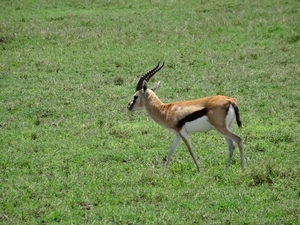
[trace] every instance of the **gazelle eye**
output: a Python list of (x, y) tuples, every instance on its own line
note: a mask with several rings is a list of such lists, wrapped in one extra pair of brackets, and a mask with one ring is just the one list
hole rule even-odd
[(134, 100), (137, 100), (138, 96), (136, 94), (134, 97)]

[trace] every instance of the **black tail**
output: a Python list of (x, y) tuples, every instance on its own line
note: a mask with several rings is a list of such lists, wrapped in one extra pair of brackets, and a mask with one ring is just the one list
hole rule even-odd
[(234, 109), (236, 117), (236, 120), (239, 127), (243, 126), (242, 125), (242, 121), (241, 123), (240, 117), (239, 110), (236, 104), (232, 103), (232, 105)]

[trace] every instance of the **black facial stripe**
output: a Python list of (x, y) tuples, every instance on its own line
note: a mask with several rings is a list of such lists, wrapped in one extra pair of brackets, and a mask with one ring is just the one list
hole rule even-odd
[(128, 104), (128, 109), (131, 110), (133, 108), (135, 101), (136, 100), (131, 100), (133, 101)]
[(193, 121), (206, 115), (207, 113), (207, 108), (203, 108), (203, 109), (196, 111), (185, 117), (178, 121), (177, 126), (178, 128), (182, 128), (185, 124), (185, 123)]

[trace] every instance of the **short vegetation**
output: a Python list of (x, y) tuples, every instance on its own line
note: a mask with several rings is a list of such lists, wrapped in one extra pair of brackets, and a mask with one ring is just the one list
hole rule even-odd
[[(300, 52), (300, 2), (295, 0), (211, 1), (142, 0), (54, 1), (40, 0), (11, 1), (3, 0), (0, 5), (0, 224), (300, 224)], [(237, 147), (229, 170), (225, 172), (227, 156), (227, 145), (225, 139), (215, 131), (194, 134), (190, 137), (203, 171), (199, 174), (183, 142), (176, 149), (166, 175), (162, 175), (167, 154), (174, 135), (156, 124), (143, 112), (129, 113), (126, 107), (134, 92), (137, 80), (142, 74), (164, 60), (166, 66), (151, 79), (149, 86), (161, 80), (161, 86), (156, 92), (162, 101), (167, 102), (192, 99), (219, 94), (235, 97), (238, 102), (243, 126), (240, 130), (235, 124), (233, 130), (243, 138), (245, 146), (246, 169), (242, 173)]]

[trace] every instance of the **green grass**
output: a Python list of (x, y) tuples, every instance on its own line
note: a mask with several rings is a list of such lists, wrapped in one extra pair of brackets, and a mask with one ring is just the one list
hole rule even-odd
[[(142, 1), (138, 0), (124, 1), (41, 1), (28, 0), (24, 1), (1, 1), (0, 6), (0, 201), (0, 224), (257, 224), (300, 224), (300, 115), (299, 111), (300, 93), (300, 3), (296, 1), (257, 1)], [(144, 112), (129, 113), (126, 108), (127, 102), (131, 99), (139, 76), (156, 65), (160, 61), (165, 61), (166, 65), (150, 82), (150, 86), (158, 81), (162, 82), (157, 94), (163, 102), (193, 99), (216, 94), (223, 94), (237, 98), (243, 123), (243, 129), (233, 128), (243, 138), (245, 145), (246, 170), (241, 172), (239, 155), (236, 151), (229, 172), (224, 171), (227, 158), (227, 146), (223, 137), (215, 132), (196, 134), (191, 135), (191, 140), (203, 171), (199, 174), (185, 146), (182, 142), (174, 154), (166, 176), (162, 176), (166, 156), (173, 139), (172, 134), (152, 121)]]

